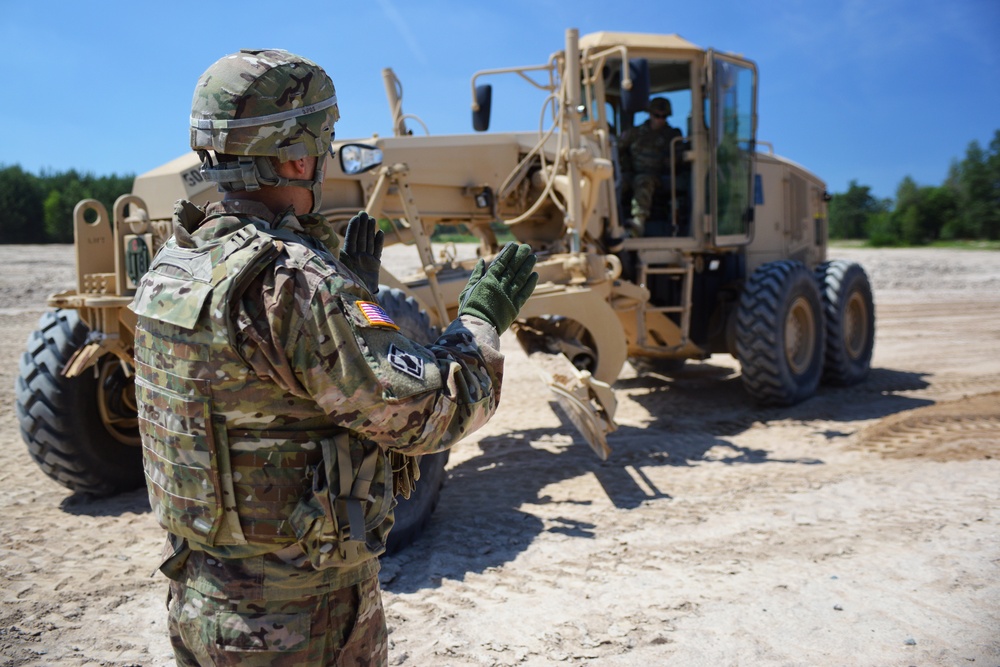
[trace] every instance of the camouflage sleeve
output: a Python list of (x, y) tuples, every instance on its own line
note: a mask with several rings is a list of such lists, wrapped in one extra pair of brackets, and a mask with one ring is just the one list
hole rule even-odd
[(620, 136), (618, 146), (618, 156), (620, 168), (623, 174), (629, 174), (633, 171), (631, 151), (631, 146), (633, 142), (634, 133), (629, 129)]
[(434, 343), (425, 347), (403, 336), (363, 287), (335, 271), (321, 275), (280, 267), (263, 279), (261, 304), (245, 306), (243, 330), (249, 339), (243, 354), (258, 373), (270, 378), (292, 394), (311, 398), (339, 425), (381, 445), (411, 455), (443, 450), (483, 425), (494, 413), (500, 396), (503, 362), (495, 327), (471, 315), (454, 320)]
[(389, 448), (412, 455), (444, 450), (485, 424), (498, 407), (502, 377), (503, 357), (499, 350), (499, 335), (493, 326), (473, 316), (464, 316), (451, 323), (434, 343), (426, 347), (413, 342), (383, 321), (375, 303), (344, 292), (329, 298), (321, 291), (313, 303), (313, 317), (309, 318), (291, 355), (299, 359), (300, 381), (314, 399), (339, 424)]

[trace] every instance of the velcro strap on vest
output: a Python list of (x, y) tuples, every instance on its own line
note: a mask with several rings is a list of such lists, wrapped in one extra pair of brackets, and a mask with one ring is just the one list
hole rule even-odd
[[(351, 455), (350, 436), (346, 433), (342, 433), (332, 438), (337, 451), (332, 450), (329, 439), (324, 439), (321, 444), (328, 467), (333, 460), (337, 464), (338, 494), (335, 500), (340, 509), (340, 514), (348, 519), (348, 526), (341, 526), (341, 546), (347, 553), (362, 549), (366, 542), (367, 527), (365, 517), (364, 504), (367, 500), (377, 469), (380, 453), (379, 448), (373, 448), (365, 454), (356, 472), (355, 471)], [(332, 471), (327, 468), (328, 477), (332, 477)]]
[(364, 514), (360, 502), (356, 502), (353, 496), (353, 474), (349, 438), (341, 435), (334, 440), (337, 448), (336, 457), (339, 475), (339, 493), (336, 501), (345, 507), (350, 530), (348, 539), (354, 541), (364, 541)]
[(351, 456), (349, 436), (345, 433), (335, 437), (336, 452), (339, 480), (339, 493), (336, 501), (345, 509), (350, 529), (346, 541), (364, 544), (366, 540), (365, 516), (363, 503), (367, 500), (374, 477), (379, 453), (378, 449), (373, 449), (365, 455), (355, 475)]

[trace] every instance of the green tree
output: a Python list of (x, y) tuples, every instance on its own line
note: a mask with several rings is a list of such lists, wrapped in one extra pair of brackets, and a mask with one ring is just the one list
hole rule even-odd
[(986, 163), (987, 175), (991, 186), (987, 194), (987, 198), (990, 204), (990, 213), (984, 221), (984, 231), (988, 239), (1000, 239), (1000, 130), (996, 130), (990, 144), (990, 153)]
[(77, 203), (83, 199), (93, 197), (93, 188), (87, 186), (86, 180), (82, 180), (78, 178), (68, 179), (61, 175), (49, 181), (45, 181), (50, 189), (46, 198), (44, 208), (44, 225), (48, 241), (59, 243), (74, 242), (73, 211)]
[(846, 193), (839, 193), (832, 196), (829, 206), (829, 232), (831, 238), (854, 239), (865, 238), (867, 224), (871, 216), (886, 210), (886, 205), (874, 197), (869, 186), (859, 185), (856, 180), (852, 180)]
[(870, 216), (865, 223), (865, 234), (869, 245), (877, 247), (893, 246), (897, 246), (901, 244), (901, 236), (897, 222), (889, 211), (881, 211)]
[(117, 198), (132, 191), (134, 178), (132, 175), (123, 175), (111, 174), (110, 176), (106, 176), (94, 179), (88, 196), (101, 201), (108, 208), (109, 214), (113, 212), (113, 206)]
[(897, 190), (896, 205), (891, 215), (892, 223), (887, 229), (883, 223), (882, 232), (895, 231), (903, 243), (910, 245), (924, 245), (940, 238), (944, 227), (950, 224), (958, 217), (958, 205), (957, 198), (953, 190), (945, 185), (937, 187), (928, 186), (920, 187), (908, 175), (900, 184)]
[(944, 185), (935, 187), (929, 187), (921, 189), (921, 200), (918, 206), (920, 213), (920, 232), (925, 239), (936, 240), (942, 238), (942, 231), (947, 227), (959, 216), (958, 200), (953, 190)]
[(0, 169), (0, 242), (13, 244), (45, 242), (44, 229), (42, 225), (43, 193), (37, 177), (25, 172), (17, 165)]
[(984, 150), (977, 141), (971, 142), (967, 149), (965, 158), (959, 163), (956, 181), (958, 201), (961, 213), (961, 221), (960, 228), (963, 233), (979, 239), (1000, 239), (1000, 130), (997, 130), (988, 150)]
[(966, 226), (966, 219), (962, 212), (961, 180), (962, 172), (961, 163), (957, 160), (952, 160), (944, 185), (952, 194), (956, 202), (957, 212), (955, 216), (944, 225), (941, 231), (941, 238), (949, 240), (962, 239), (973, 239), (976, 235), (975, 230)]
[(73, 241), (73, 234), (72, 229), (66, 229), (64, 223), (64, 211), (63, 198), (58, 190), (50, 190), (43, 203), (43, 211), (44, 227), (47, 238), (58, 243)]

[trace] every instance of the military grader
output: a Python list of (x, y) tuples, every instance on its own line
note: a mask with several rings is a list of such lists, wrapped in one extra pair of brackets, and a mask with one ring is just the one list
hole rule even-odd
[[(737, 358), (748, 397), (763, 404), (790, 405), (813, 396), (821, 382), (848, 386), (867, 377), (873, 348), (875, 317), (870, 282), (861, 265), (827, 258), (827, 194), (823, 180), (757, 141), (757, 66), (748, 59), (695, 45), (676, 35), (600, 32), (582, 36), (570, 28), (563, 48), (540, 65), (479, 71), (473, 75), (470, 88), (474, 133), (457, 135), (415, 134), (409, 125), (423, 122), (403, 112), (401, 87), (392, 70), (383, 70), (394, 135), (336, 141), (323, 187), (324, 213), (339, 232), (360, 208), (392, 225), (386, 242), (412, 245), (422, 268), (417, 275), (395, 275), (384, 266), (380, 299), (413, 336), (427, 340), (456, 314), (458, 297), (476, 259), (434, 252), (431, 235), (439, 225), (462, 225), (478, 240), (478, 256), (489, 258), (499, 250), (498, 229), (535, 248), (541, 282), (512, 329), (570, 420), (602, 460), (609, 455), (616, 403), (613, 385), (625, 365), (669, 367), (723, 353)], [(150, 259), (169, 235), (173, 202), (181, 197), (201, 204), (221, 196), (202, 176), (197, 155), (189, 153), (136, 178), (132, 194), (119, 198), (110, 213), (96, 200), (80, 201), (75, 210), (77, 289), (53, 295), (21, 361), (16, 408), (24, 438), (34, 459), (52, 479), (80, 493), (109, 494), (143, 485), (132, 370), (134, 316), (127, 306)], [(670, 143), (669, 170), (655, 193), (652, 214), (640, 236), (626, 226), (630, 194), (621, 176), (617, 146), (622, 133), (642, 121), (652, 96), (668, 97), (683, 134)], [(513, 75), (525, 80), (543, 96), (540, 128), (521, 132), (489, 132), (493, 78)], [(400, 505), (393, 547), (398, 548), (418, 534), (437, 501), (448, 455), (423, 457), (418, 492)]]

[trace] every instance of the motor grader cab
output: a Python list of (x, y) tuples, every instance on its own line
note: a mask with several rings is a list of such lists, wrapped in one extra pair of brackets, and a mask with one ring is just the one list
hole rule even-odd
[[(821, 381), (849, 385), (867, 376), (874, 337), (874, 310), (868, 277), (858, 264), (827, 259), (826, 194), (824, 183), (802, 167), (757, 146), (757, 67), (749, 59), (698, 47), (677, 36), (603, 32), (582, 36), (570, 29), (563, 48), (542, 64), (476, 72), (470, 86), (474, 133), (454, 136), (412, 132), (419, 118), (403, 113), (401, 87), (391, 69), (383, 71), (394, 133), (335, 142), (323, 186), (323, 212), (339, 232), (360, 208), (392, 225), (385, 242), (413, 245), (421, 269), (416, 275), (396, 275), (384, 265), (379, 298), (416, 338), (426, 338), (457, 314), (458, 297), (476, 259), (435, 252), (431, 236), (439, 225), (463, 225), (479, 240), (478, 255), (488, 259), (499, 250), (498, 226), (537, 251), (540, 282), (512, 329), (566, 413), (601, 459), (608, 456), (616, 402), (612, 386), (629, 359), (639, 370), (727, 353), (737, 357), (748, 394), (762, 403), (787, 405), (810, 397)], [(49, 298), (50, 307), (22, 360), (16, 403), (23, 435), (37, 463), (54, 479), (71, 488), (103, 494), (143, 484), (131, 368), (134, 318), (127, 305), (153, 254), (169, 235), (173, 202), (182, 197), (200, 204), (220, 196), (202, 176), (196, 154), (190, 153), (137, 178), (132, 193), (118, 200), (111, 215), (93, 199), (79, 203), (75, 212), (78, 288)], [(621, 177), (619, 146), (623, 133), (644, 121), (653, 97), (667, 97), (681, 135), (670, 142), (667, 164), (641, 235), (628, 229), (629, 188)], [(488, 132), (493, 100), (491, 80), (514, 74), (540, 94), (543, 123), (523, 132)], [(400, 507), (394, 534), (411, 540), (434, 507), (447, 453), (420, 462), (425, 488)]]

